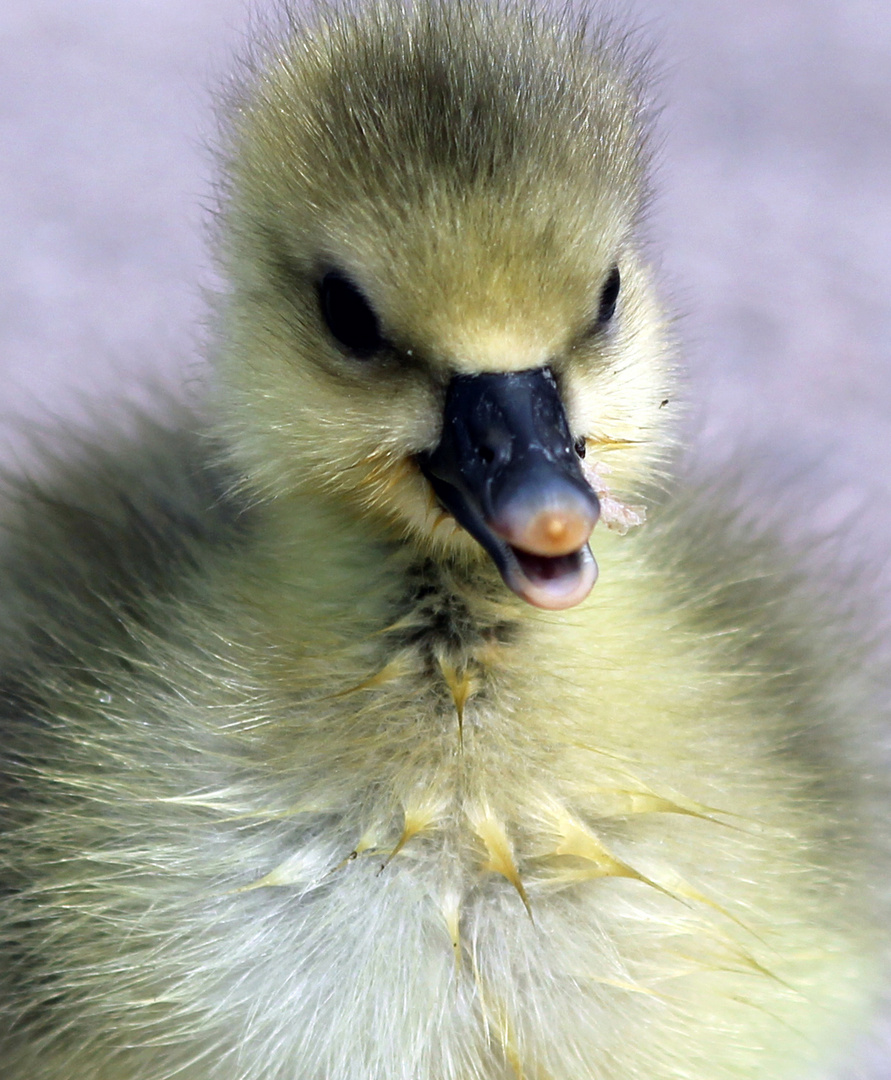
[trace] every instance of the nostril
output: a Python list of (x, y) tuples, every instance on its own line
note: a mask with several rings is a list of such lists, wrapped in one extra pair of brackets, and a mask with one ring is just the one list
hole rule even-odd
[(575, 440), (574, 449), (577, 455), (580, 459), (584, 459), (586, 455), (586, 441), (584, 436), (580, 436)]
[(478, 459), (483, 465), (488, 466), (495, 464), (504, 464), (510, 460), (512, 451), (512, 441), (510, 434), (500, 429), (496, 426), (490, 426), (487, 430), (479, 434), (476, 443), (476, 452)]

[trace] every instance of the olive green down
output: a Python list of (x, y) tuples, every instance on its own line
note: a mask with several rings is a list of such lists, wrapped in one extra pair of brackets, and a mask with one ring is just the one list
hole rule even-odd
[(647, 196), (646, 66), (632, 40), (597, 17), (508, 0), (286, 6), (255, 44), (223, 106), (218, 259), (227, 286), (217, 302), (211, 373), (201, 407), (169, 406), (166, 421), (122, 415), (117, 428), (44, 454), (30, 476), (5, 479), (0, 526), (0, 1076), (12, 1080), (796, 1080), (830, 1076), (867, 1027), (881, 983), (887, 802), (869, 755), (880, 716), (863, 633), (819, 594), (813, 560), (798, 562), (736, 515), (731, 484), (692, 490), (674, 480), (681, 382), (669, 328), (638, 234)]

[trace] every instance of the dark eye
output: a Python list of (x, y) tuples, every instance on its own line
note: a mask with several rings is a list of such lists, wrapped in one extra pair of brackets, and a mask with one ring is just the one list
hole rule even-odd
[(328, 330), (338, 343), (356, 356), (364, 358), (370, 356), (384, 344), (377, 316), (368, 302), (355, 285), (339, 272), (333, 270), (324, 276), (319, 285), (319, 301), (321, 313)]
[(615, 311), (620, 290), (621, 280), (618, 266), (613, 266), (602, 288), (596, 322), (597, 327), (601, 327), (610, 321)]

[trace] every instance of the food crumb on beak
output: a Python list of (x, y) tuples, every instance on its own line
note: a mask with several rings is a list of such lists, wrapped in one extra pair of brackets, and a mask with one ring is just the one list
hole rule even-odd
[(622, 502), (613, 495), (603, 478), (604, 474), (608, 474), (612, 471), (609, 465), (587, 458), (581, 461), (581, 469), (585, 478), (597, 495), (600, 505), (600, 519), (608, 529), (620, 535), (624, 535), (632, 529), (641, 526), (646, 520), (646, 507), (642, 505), (633, 505)]

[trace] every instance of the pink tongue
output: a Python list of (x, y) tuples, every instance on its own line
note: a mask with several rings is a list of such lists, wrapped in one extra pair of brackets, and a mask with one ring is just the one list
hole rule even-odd
[(580, 566), (580, 556), (578, 550), (567, 555), (553, 556), (545, 556), (513, 548), (514, 553), (524, 572), (531, 581), (538, 584), (542, 584), (564, 580), (577, 574)]
[(517, 561), (519, 572), (513, 570), (508, 573), (505, 581), (517, 595), (537, 607), (549, 610), (561, 610), (574, 606), (587, 597), (597, 579), (597, 567), (589, 548), (587, 544), (570, 554), (555, 556), (543, 556), (512, 547), (512, 551)]

